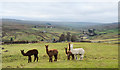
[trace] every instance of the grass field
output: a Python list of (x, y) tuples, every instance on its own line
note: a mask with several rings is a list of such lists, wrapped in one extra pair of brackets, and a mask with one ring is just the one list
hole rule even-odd
[[(66, 56), (64, 47), (68, 47), (68, 43), (45, 43), (41, 42), (43, 43), (26, 44), (19, 44), (3, 45), (2, 47), (6, 48), (2, 50), (2, 67), (5, 68), (118, 68), (118, 44), (99, 43), (72, 43), (74, 44), (74, 48), (79, 48), (79, 47), (84, 49), (85, 51), (84, 60), (81, 61), (77, 60), (67, 60), (67, 56)], [(25, 56), (22, 56), (21, 52), (19, 51), (23, 49), (25, 50), (25, 52), (31, 49), (32, 49), (34, 48), (38, 49), (39, 53), (39, 61), (37, 62), (27, 63), (27, 59), (29, 59)], [(49, 49), (58, 49), (59, 53), (58, 54), (58, 61), (56, 62), (52, 62), (52, 63), (48, 61), (49, 58), (48, 57), (45, 50), (45, 45), (49, 44), (47, 45), (49, 45)], [(4, 52), (4, 51), (8, 50), (8, 52)], [(32, 57), (32, 62), (33, 60), (33, 55)]]

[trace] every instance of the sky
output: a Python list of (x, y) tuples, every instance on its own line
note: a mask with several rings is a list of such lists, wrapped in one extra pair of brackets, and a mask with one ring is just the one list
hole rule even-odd
[(0, 10), (1, 8), (0, 13), (1, 13), (0, 16), (2, 16), (4, 18), (11, 18), (15, 19), (28, 20), (50, 21), (54, 21), (71, 22), (99, 22), (106, 23), (117, 22), (118, 20), (118, 4), (117, 0), (114, 1), (114, 2), (111, 0), (108, 1), (110, 2), (106, 2), (109, 0), (102, 0), (101, 2), (97, 1), (99, 2), (94, 1), (94, 0), (90, 2), (87, 0), (84, 1), (86, 2), (83, 2), (79, 0), (79, 2), (76, 1), (78, 0), (72, 1), (74, 0), (70, 0), (69, 2), (65, 0), (66, 1), (60, 0), (62, 1), (56, 0), (58, 1), (49, 1), (45, 0), (41, 2), (37, 1), (29, 2), (23, 2), (25, 1), (17, 2), (13, 1), (9, 2), (9, 0), (7, 3), (7, 0), (5, 0), (0, 3)]

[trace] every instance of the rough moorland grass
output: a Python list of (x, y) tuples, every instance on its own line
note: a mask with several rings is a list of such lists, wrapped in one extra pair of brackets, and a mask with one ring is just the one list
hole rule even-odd
[[(83, 61), (76, 60), (72, 60), (68, 61), (65, 53), (64, 47), (68, 47), (68, 43), (37, 43), (33, 44), (19, 44), (5, 45), (1, 46), (5, 48), (6, 49), (2, 50), (2, 67), (5, 68), (117, 68), (118, 66), (118, 45), (116, 44), (97, 43), (72, 43), (74, 44), (74, 48), (78, 48), (80, 47), (85, 49), (85, 56)], [(32, 49), (34, 48), (38, 49), (39, 53), (39, 61), (37, 62), (27, 63), (27, 59), (28, 59), (27, 57), (23, 56), (22, 55), (20, 52), (21, 49), (24, 49), (25, 51), (25, 52), (31, 49)], [(57, 62), (53, 62), (51, 63), (47, 60), (49, 59), (47, 55), (45, 50), (45, 46), (43, 45), (47, 44), (49, 45), (49, 49), (58, 49), (59, 53), (58, 57), (58, 61)], [(8, 50), (8, 52), (5, 52), (3, 51)], [(33, 55), (32, 57), (32, 62), (33, 60)]]

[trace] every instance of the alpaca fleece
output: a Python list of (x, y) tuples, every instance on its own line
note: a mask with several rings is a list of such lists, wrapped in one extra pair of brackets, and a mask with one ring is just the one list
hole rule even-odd
[(54, 61), (58, 61), (57, 60), (58, 51), (56, 49), (48, 50), (48, 45), (45, 45), (46, 49), (46, 52), (49, 57), (49, 62), (52, 62), (52, 56), (56, 57), (55, 58)]
[(24, 54), (24, 50), (21, 50), (21, 54), (24, 56), (28, 56), (28, 63), (31, 62), (32, 59), (31, 58), (32, 55), (34, 55), (34, 63), (37, 58), (37, 62), (38, 60), (38, 50), (37, 49), (33, 49), (31, 50), (30, 50), (25, 53)]

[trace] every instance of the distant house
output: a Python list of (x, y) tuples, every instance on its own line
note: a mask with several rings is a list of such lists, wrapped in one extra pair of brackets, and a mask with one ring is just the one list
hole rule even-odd
[(48, 31), (42, 31), (42, 33), (46, 33)]
[(47, 26), (43, 25), (37, 25), (32, 27), (36, 28), (45, 28)]
[(49, 25), (47, 25), (46, 28), (55, 28), (55, 26)]
[(55, 28), (55, 26), (49, 25), (35, 25), (37, 26), (33, 26), (33, 28)]
[(88, 29), (89, 34), (88, 32), (89, 36), (94, 36), (98, 34), (95, 33), (95, 29)]

